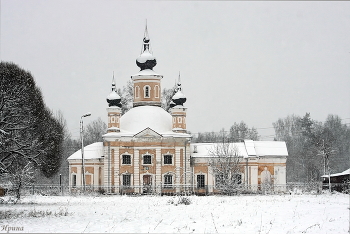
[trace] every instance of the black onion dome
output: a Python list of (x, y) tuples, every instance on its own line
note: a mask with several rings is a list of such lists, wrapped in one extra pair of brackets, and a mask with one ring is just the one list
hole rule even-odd
[(148, 69), (153, 70), (153, 67), (155, 67), (157, 63), (156, 60), (157, 59), (153, 59), (151, 60), (147, 60), (143, 62), (139, 62), (139, 60), (136, 60), (136, 63), (138, 67), (142, 70), (144, 70)]
[(187, 100), (185, 96), (181, 91), (182, 90), (178, 90), (174, 96), (173, 96), (172, 100), (175, 104), (176, 105), (183, 105), (186, 101)]
[(150, 44), (149, 45), (150, 40), (147, 34), (147, 29), (146, 27), (145, 36), (143, 39), (143, 51), (140, 56), (136, 59), (136, 63), (138, 67), (142, 70), (148, 69), (153, 70), (153, 66), (154, 68), (157, 64), (156, 59), (149, 50)]
[(109, 94), (111, 95), (108, 95), (107, 99), (106, 99), (109, 105), (109, 107), (114, 106), (122, 107), (121, 106), (123, 105), (119, 102), (121, 102), (121, 99), (119, 95), (114, 91), (113, 91)]
[(172, 108), (177, 105), (172, 101), (171, 101), (169, 105), (171, 109)]
[(172, 96), (172, 100), (175, 104), (176, 105), (183, 105), (186, 101), (187, 100), (185, 95), (182, 93), (182, 89), (180, 79), (180, 74), (179, 76), (179, 80), (177, 85), (178, 87), (177, 86), (177, 91), (173, 97)]
[(123, 105), (119, 102), (121, 102), (121, 98), (117, 93), (115, 90), (115, 86), (114, 77), (113, 78), (112, 86), (112, 90), (111, 92), (107, 97), (106, 99), (108, 104), (109, 104), (109, 107), (113, 106), (117, 106), (120, 107)]

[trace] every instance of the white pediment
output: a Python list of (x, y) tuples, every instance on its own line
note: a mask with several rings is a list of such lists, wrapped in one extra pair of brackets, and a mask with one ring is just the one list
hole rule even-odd
[(163, 136), (150, 128), (147, 128), (138, 133), (134, 135), (134, 137), (141, 138), (160, 138)]

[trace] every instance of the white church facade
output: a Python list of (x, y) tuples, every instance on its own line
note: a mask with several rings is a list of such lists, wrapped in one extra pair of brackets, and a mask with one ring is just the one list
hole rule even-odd
[[(69, 165), (69, 185), (72, 190), (80, 190), (84, 184), (87, 188), (116, 194), (133, 193), (141, 194), (146, 193), (172, 193), (191, 192), (201, 194), (210, 194), (218, 192), (217, 187), (217, 177), (210, 163), (216, 157), (211, 152), (219, 143), (191, 143), (191, 135), (187, 132), (186, 119), (186, 98), (182, 91), (180, 80), (178, 84), (177, 91), (172, 99), (171, 107), (169, 113), (161, 107), (161, 81), (163, 76), (153, 71), (156, 61), (150, 50), (147, 29), (143, 41), (143, 51), (136, 61), (140, 71), (131, 77), (133, 85), (133, 107), (121, 116), (121, 98), (116, 92), (115, 84), (113, 80), (111, 93), (107, 97), (108, 106), (107, 110), (108, 124), (107, 133), (103, 135), (103, 142), (98, 142), (84, 147), (84, 163), (82, 163), (82, 155), (80, 150), (71, 155), (68, 159)], [(269, 141), (256, 141), (246, 140), (238, 143), (229, 143), (229, 147), (236, 149), (239, 160), (240, 169), (237, 173), (238, 182), (243, 187), (256, 191), (260, 189), (262, 184), (268, 183), (273, 190), (284, 190), (286, 183), (286, 162), (288, 154), (285, 142)]]

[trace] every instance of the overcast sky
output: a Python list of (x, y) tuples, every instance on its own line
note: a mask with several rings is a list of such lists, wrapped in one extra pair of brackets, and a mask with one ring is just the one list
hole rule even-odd
[[(313, 119), (324, 121), (328, 114), (336, 114), (343, 118), (345, 123), (350, 121), (350, 2), (314, 2), (293, 1), (289, 2), (197, 1), (87, 1), (70, 1), (1, 0), (1, 61), (11, 61), (31, 72), (42, 91), (47, 105), (54, 110), (61, 110), (64, 114), (73, 137), (78, 137), (80, 116), (90, 111), (93, 115), (85, 119), (86, 124), (100, 117), (106, 121), (106, 98), (110, 91), (113, 70), (118, 88), (124, 86), (133, 74), (139, 71), (134, 61), (140, 54), (146, 19), (153, 52), (157, 59), (156, 72), (163, 75), (162, 86), (168, 88), (172, 87), (180, 71), (184, 93), (187, 97), (187, 128), (192, 132), (218, 131), (222, 128), (228, 129), (235, 122), (245, 121), (250, 127), (264, 128), (271, 127), (273, 122), (290, 114), (303, 115), (309, 111)], [(264, 140), (272, 140), (273, 129), (257, 129)]]

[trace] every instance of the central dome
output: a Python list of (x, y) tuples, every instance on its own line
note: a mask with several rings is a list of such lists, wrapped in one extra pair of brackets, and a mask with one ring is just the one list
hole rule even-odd
[(148, 127), (160, 134), (167, 132), (172, 132), (172, 119), (171, 115), (162, 108), (155, 106), (138, 106), (140, 107), (135, 107), (131, 109), (121, 117), (120, 122), (120, 128), (125, 131), (134, 133), (135, 134), (140, 132)]

